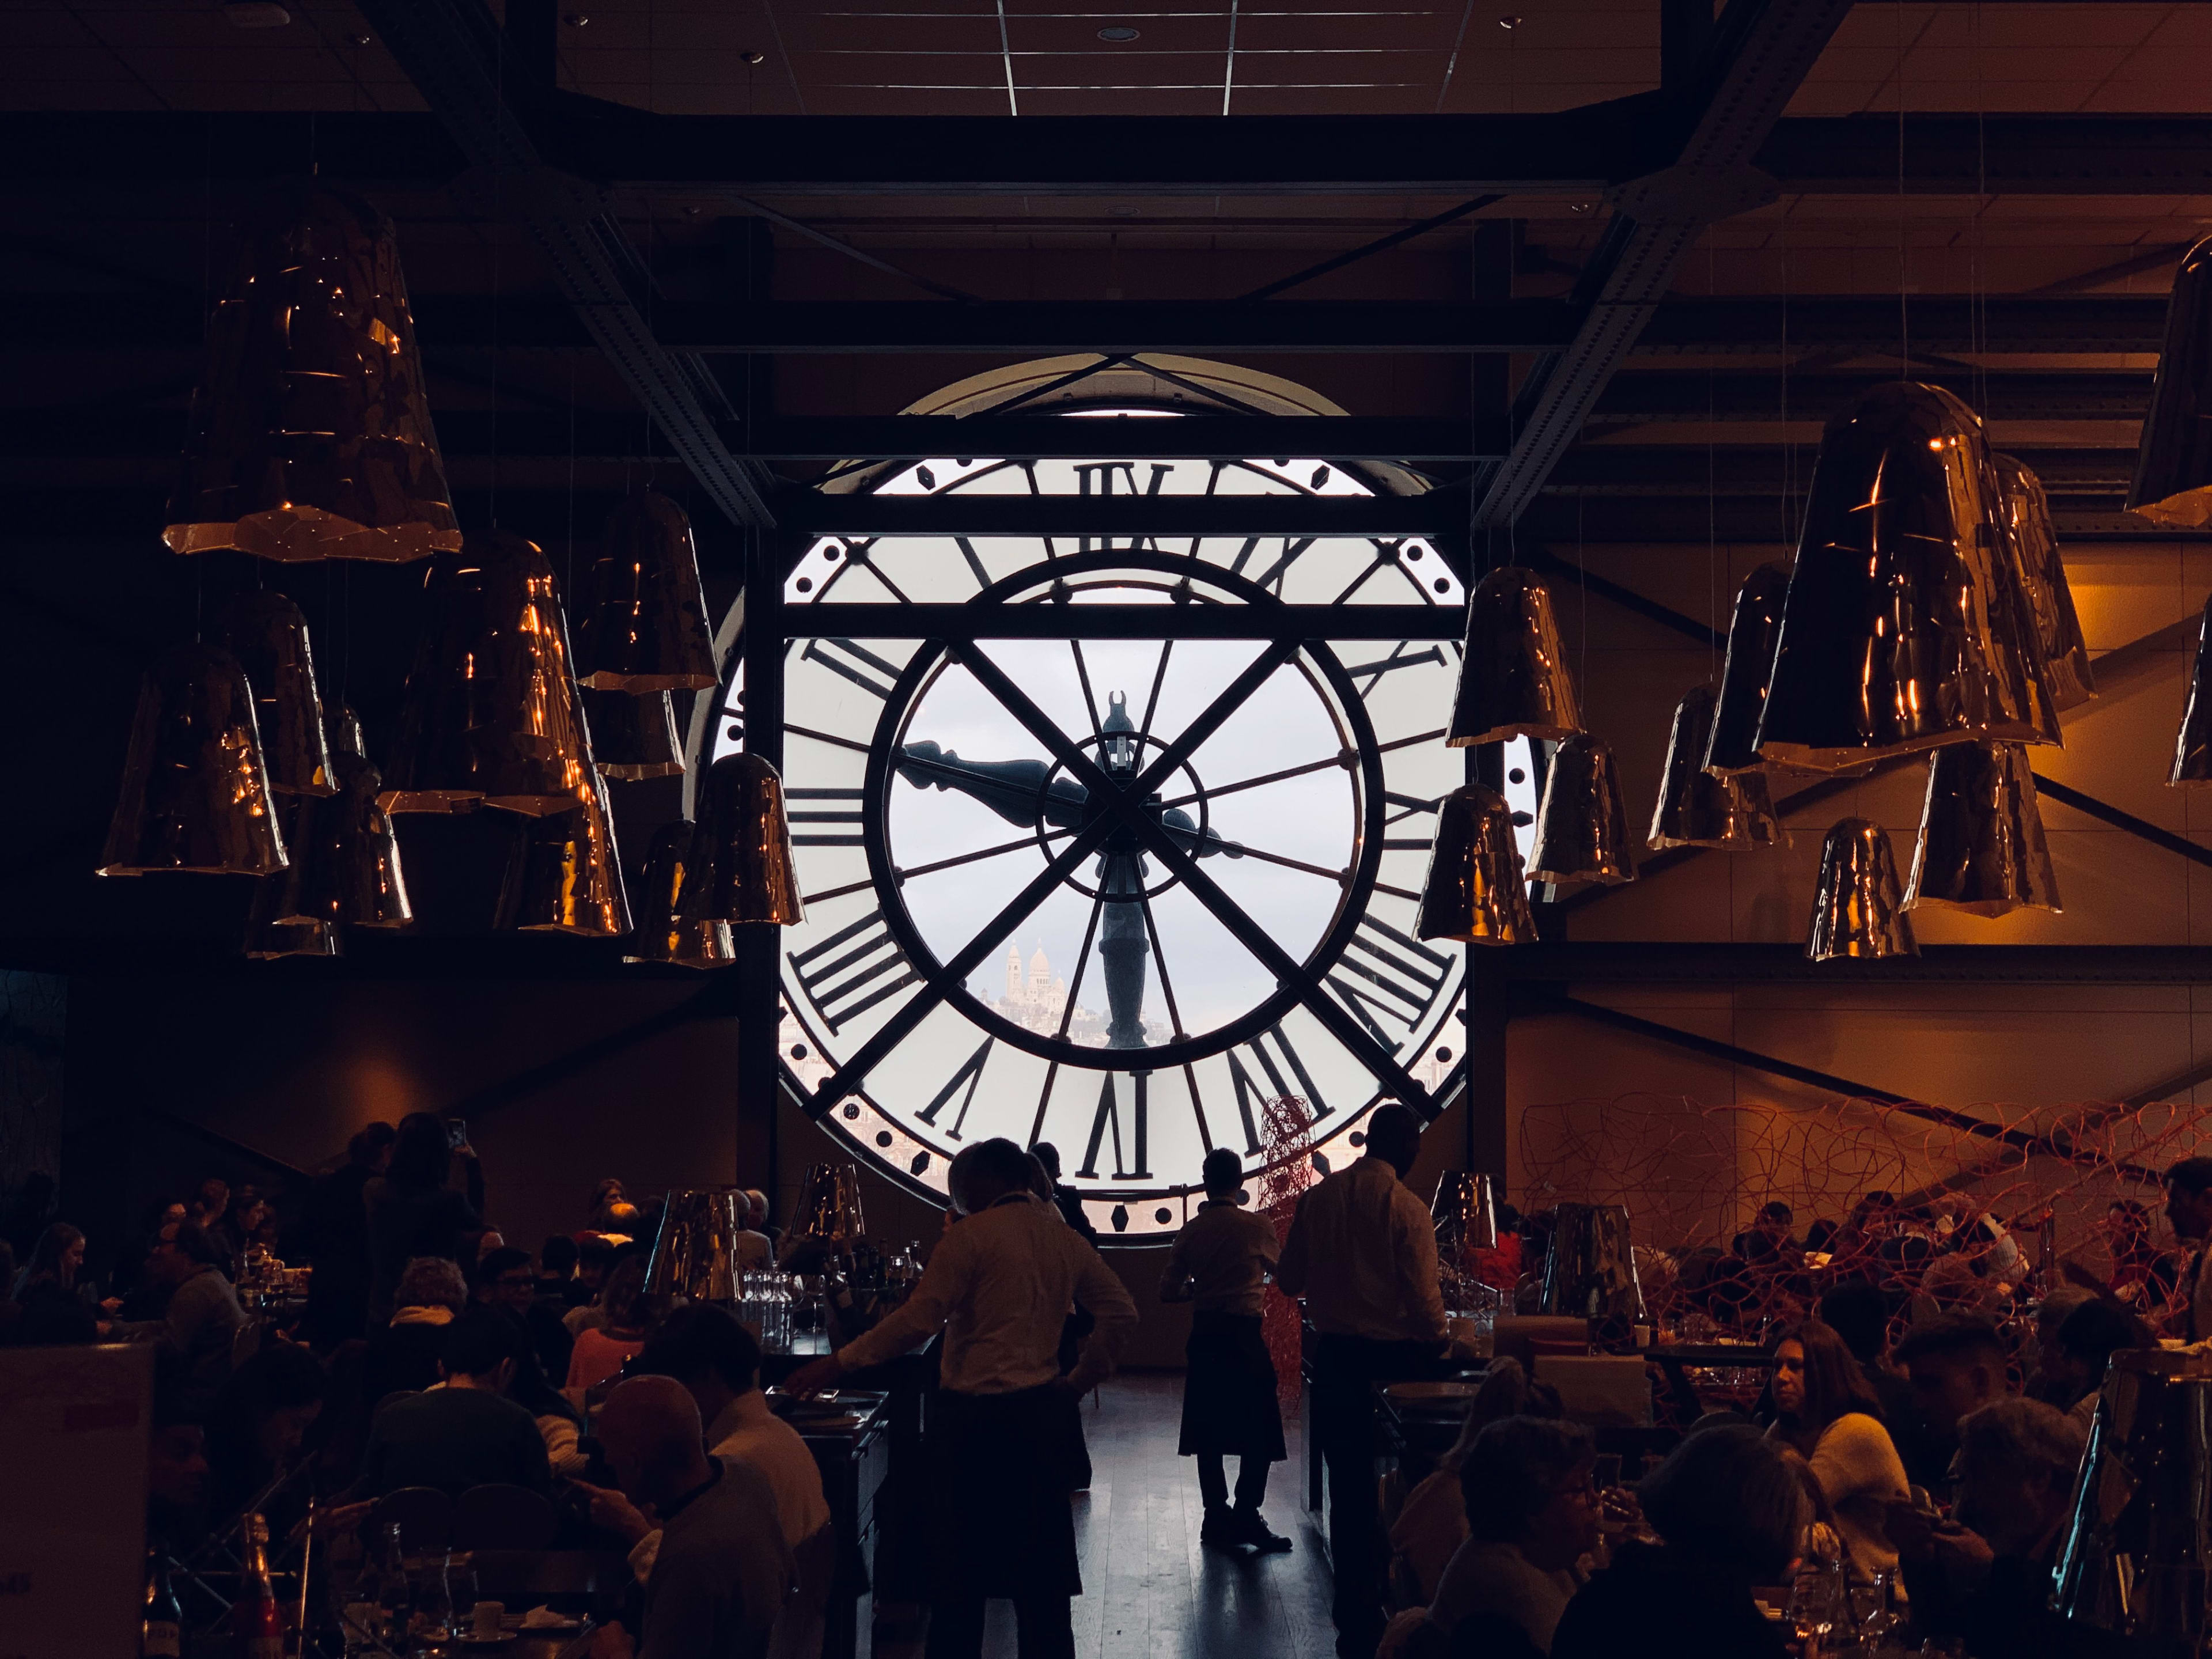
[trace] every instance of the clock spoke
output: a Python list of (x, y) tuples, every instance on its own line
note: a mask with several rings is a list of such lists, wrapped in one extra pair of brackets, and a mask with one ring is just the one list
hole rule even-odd
[(1091, 726), (1091, 736), (1103, 743), (1103, 732), (1097, 702), (1080, 640), (1071, 638), (1068, 641), (1078, 675), (1086, 714)]
[(1178, 1007), (1150, 896), (1146, 896), (1141, 902), (1142, 914), (1153, 962), (1159, 975), (1163, 994), (1170, 1018), (1172, 1038), (1180, 1042), (1187, 1034)]
[[(909, 868), (893, 866), (899, 883), (1038, 846), (1039, 836), (1032, 835)], [(872, 890), (875, 884), (872, 877), (821, 892), (806, 894), (803, 902), (811, 904), (845, 896), (859, 891)], [(1063, 840), (1075, 832), (1066, 829), (1048, 829), (1042, 838), (1048, 842)]]
[(1150, 737), (1162, 688), (1175, 641), (1170, 639), (1162, 641), (1159, 656), (1139, 729), (1140, 736)]
[[(1193, 805), (1202, 799), (1208, 800), (1333, 769), (1341, 769), (1344, 763), (1340, 755), (1333, 755), (1326, 758), (1217, 787), (1208, 787), (1205, 791), (1168, 799), (1159, 804), (1169, 809)], [(1381, 753), (1441, 739), (1447, 734), (1442, 728), (1376, 745), (1376, 752)]]
[(1318, 877), (1341, 886), (1346, 879), (1346, 872), (1341, 870), (1333, 870), (1241, 842), (1239, 856), (1255, 858), (1267, 862)]

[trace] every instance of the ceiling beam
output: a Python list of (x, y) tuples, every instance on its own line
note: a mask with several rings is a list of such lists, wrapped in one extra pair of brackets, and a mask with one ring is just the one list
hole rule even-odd
[(2212, 947), (2130, 945), (1923, 945), (1919, 957), (1812, 962), (1798, 944), (1538, 942), (1495, 952), (1501, 974), (1509, 980), (1529, 983), (1938, 983), (2160, 984), (2212, 983)]
[[(1824, 421), (1877, 387), (1897, 380), (1895, 368), (1856, 374), (1782, 374), (1771, 369), (1644, 371), (1616, 374), (1591, 416), (1593, 423), (1632, 425), (1653, 423), (1757, 422)], [(2153, 378), (2151, 371), (2045, 372), (1990, 372), (1977, 376), (1928, 368), (1913, 371), (1913, 378), (1953, 391), (1972, 403), (1985, 421), (2140, 420), (2148, 408)]]
[(773, 523), (753, 473), (723, 447), (714, 420), (734, 412), (707, 366), (670, 352), (657, 341), (638, 303), (653, 287), (617, 222), (605, 212), (586, 217), (547, 210), (544, 193), (528, 187), (542, 171), (539, 149), (504, 94), (500, 27), (482, 0), (362, 0), (362, 13), (470, 164), (489, 180), (495, 202), (510, 187), (520, 217), (563, 299), (690, 470), (706, 495), (732, 523), (743, 526)]
[(795, 532), (857, 536), (1050, 536), (1071, 550), (1084, 540), (1164, 537), (1372, 537), (1389, 538), (1465, 532), (1465, 498), (1452, 493), (1359, 497), (1276, 495), (1051, 496), (949, 492), (927, 496), (794, 491), (776, 497), (780, 522)]
[[(611, 185), (787, 198), (1423, 197), (1458, 200), (1490, 193), (1599, 195), (1667, 163), (1662, 94), (1646, 94), (1577, 109), (1527, 115), (1024, 118), (1019, 144), (1000, 117), (656, 116), (565, 94), (529, 117), (529, 131), (548, 165)], [(38, 112), (0, 114), (0, 182), (134, 187), (270, 180), (295, 173), (312, 152), (323, 174), (374, 188), (440, 189), (472, 161), (437, 116), (410, 113)], [(1915, 194), (2187, 195), (2212, 191), (2212, 119), (2202, 115), (1923, 114), (1905, 118), (1905, 191)], [(1899, 122), (1887, 114), (1784, 118), (1748, 159), (1790, 194), (1895, 196)]]
[[(1019, 356), (1072, 352), (1453, 354), (1540, 350), (1573, 341), (1583, 312), (1566, 300), (1530, 298), (1502, 302), (1289, 301), (1255, 304), (1210, 301), (826, 302), (775, 301), (744, 306), (656, 300), (651, 336), (664, 351), (781, 355), (958, 354)], [(1732, 296), (1662, 301), (1632, 354), (1642, 358), (1692, 356), (1776, 357), (1788, 352), (1852, 350), (1893, 377), (1899, 313), (1895, 296)], [(2164, 295), (2025, 296), (1998, 294), (1974, 301), (1958, 295), (1916, 295), (1910, 308), (1911, 347), (1918, 353), (2027, 356), (2158, 353), (2164, 337)], [(157, 349), (198, 352), (204, 325), (197, 296), (69, 292), (16, 295), (0, 315), (0, 350), (136, 355)], [(426, 351), (592, 349), (599, 341), (567, 301), (540, 294), (490, 295), (431, 292), (411, 296), (418, 334)], [(1670, 390), (1693, 410), (1704, 399), (1679, 378)]]
[(1066, 605), (1030, 603), (975, 607), (955, 604), (824, 603), (787, 607), (784, 615), (792, 638), (819, 637), (832, 630), (836, 637), (865, 640), (1000, 641), (1018, 639), (1158, 640), (1271, 640), (1287, 635), (1322, 640), (1389, 642), (1422, 641), (1457, 641), (1466, 632), (1466, 608), (1458, 605)]
[(1672, 286), (1676, 268), (1710, 223), (1762, 201), (1773, 184), (1752, 166), (1759, 147), (1850, 7), (1850, 0), (1730, 0), (1714, 28), (1701, 73), (1684, 72), (1681, 82), (1691, 118), (1670, 165), (1630, 186), (1574, 287), (1583, 316), (1574, 339), (1558, 353), (1539, 359), (1516, 392), (1511, 413), (1516, 435), (1510, 456), (1490, 468), (1476, 507), (1476, 521), (1486, 526), (1508, 525), (1534, 500)]

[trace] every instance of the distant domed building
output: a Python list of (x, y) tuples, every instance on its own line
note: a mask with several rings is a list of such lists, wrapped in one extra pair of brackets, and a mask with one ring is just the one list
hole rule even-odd
[[(1005, 994), (1000, 998), (979, 989), (979, 995), (987, 1006), (1015, 1024), (1042, 1035), (1056, 1035), (1068, 1000), (1066, 981), (1053, 973), (1046, 951), (1041, 946), (1031, 955), (1025, 971), (1018, 945), (1010, 945), (1006, 963)], [(1106, 1017), (1079, 1003), (1068, 1024), (1067, 1034), (1073, 1041), (1092, 1046), (1104, 1046), (1108, 1024)]]

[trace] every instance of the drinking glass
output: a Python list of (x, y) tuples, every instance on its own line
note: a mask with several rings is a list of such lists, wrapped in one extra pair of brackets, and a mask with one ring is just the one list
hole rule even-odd
[(474, 1607), (479, 1598), (477, 1578), (471, 1555), (465, 1553), (449, 1557), (447, 1572), (447, 1589), (451, 1611), (449, 1629), (456, 1636), (466, 1634), (471, 1631)]

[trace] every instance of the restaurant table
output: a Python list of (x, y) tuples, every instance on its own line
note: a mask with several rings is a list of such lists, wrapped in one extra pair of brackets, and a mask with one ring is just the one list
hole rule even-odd
[(777, 1414), (796, 1429), (817, 1460), (837, 1544), (836, 1561), (826, 1611), (823, 1659), (852, 1659), (857, 1650), (859, 1601), (872, 1587), (866, 1565), (877, 1539), (877, 1499), (890, 1468), (891, 1443), (890, 1395), (884, 1392), (839, 1388), (811, 1401), (780, 1395), (770, 1396)]

